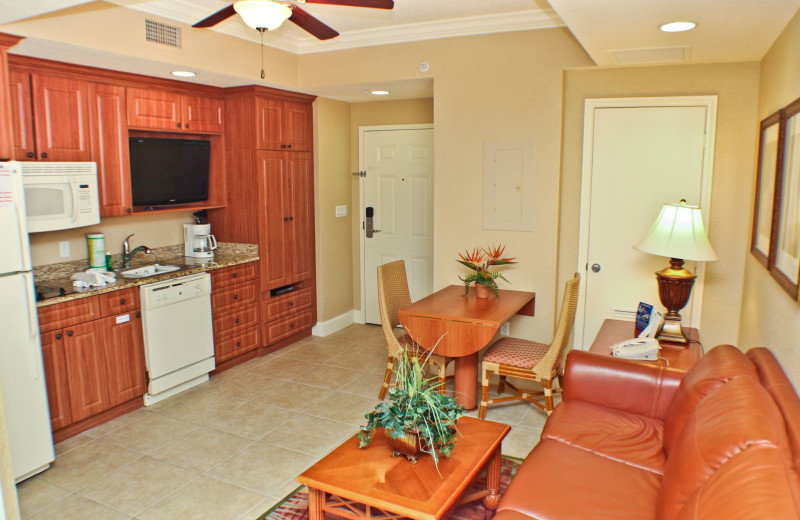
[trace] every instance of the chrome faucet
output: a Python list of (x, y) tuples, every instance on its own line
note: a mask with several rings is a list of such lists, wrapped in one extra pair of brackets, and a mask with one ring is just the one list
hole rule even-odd
[(151, 254), (152, 252), (150, 248), (146, 246), (142, 245), (137, 247), (132, 250), (130, 248), (129, 239), (135, 234), (130, 234), (124, 239), (123, 243), (122, 264), (124, 268), (130, 267), (131, 262), (132, 258), (135, 254), (139, 252), (143, 252), (147, 254)]

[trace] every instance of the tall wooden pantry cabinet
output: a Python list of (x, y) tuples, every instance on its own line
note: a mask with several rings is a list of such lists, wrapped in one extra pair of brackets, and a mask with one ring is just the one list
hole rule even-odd
[(309, 335), (316, 318), (314, 231), (314, 202), (312, 144), (312, 108), (313, 96), (256, 86), (226, 89), (225, 96), (227, 187), (228, 207), (208, 212), (214, 234), (223, 241), (257, 243), (259, 247), (259, 268), (260, 342), (262, 353), (276, 349)]

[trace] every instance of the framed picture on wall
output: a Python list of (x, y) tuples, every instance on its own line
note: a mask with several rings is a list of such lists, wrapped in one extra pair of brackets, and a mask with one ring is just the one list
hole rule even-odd
[(782, 149), (780, 145), (781, 134), (782, 111), (778, 111), (764, 119), (760, 125), (759, 151), (751, 242), (751, 253), (765, 268), (769, 268), (770, 260), (771, 240), (774, 224), (774, 215), (773, 208), (776, 179), (781, 162)]
[(793, 298), (797, 300), (800, 277), (800, 98), (784, 109), (781, 141), (782, 155), (775, 183), (776, 225), (772, 236), (769, 269), (773, 277)]

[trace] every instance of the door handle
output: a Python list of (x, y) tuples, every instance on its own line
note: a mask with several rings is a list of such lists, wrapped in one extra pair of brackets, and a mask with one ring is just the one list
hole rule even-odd
[[(365, 218), (365, 224), (366, 238), (372, 238), (374, 233), (375, 233), (373, 221), (374, 215), (374, 207), (366, 207)], [(381, 230), (377, 230), (378, 233)]]

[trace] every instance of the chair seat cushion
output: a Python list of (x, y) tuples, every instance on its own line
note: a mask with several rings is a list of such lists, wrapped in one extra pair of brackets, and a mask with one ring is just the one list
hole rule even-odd
[(535, 519), (569, 518), (571, 520), (624, 519), (655, 519), (661, 479), (658, 474), (615, 461), (584, 450), (543, 438), (521, 465), (511, 485), (506, 491), (499, 505), (497, 518), (519, 519), (519, 515), (502, 515), (503, 511), (511, 510)]
[(517, 338), (503, 338), (494, 343), (484, 354), (483, 361), (488, 362), (525, 369), (532, 369), (542, 359), (549, 349), (549, 345)]
[(558, 405), (544, 427), (541, 437), (592, 452), (604, 457), (662, 475), (666, 462), (663, 447), (663, 434), (664, 426), (661, 420), (609, 408), (593, 403), (565, 400)]

